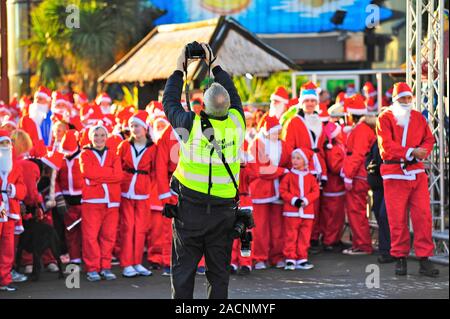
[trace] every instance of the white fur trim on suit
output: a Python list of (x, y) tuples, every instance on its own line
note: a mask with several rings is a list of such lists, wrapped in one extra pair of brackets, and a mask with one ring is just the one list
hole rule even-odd
[(298, 197), (294, 197), (293, 199), (292, 197), (291, 204), (293, 206), (295, 206), (295, 203), (297, 199), (300, 199)]
[(162, 200), (168, 198), (172, 196), (171, 192), (167, 192), (167, 193), (160, 194), (158, 197), (159, 200)]
[(48, 166), (55, 170), (59, 170), (57, 166), (55, 165), (50, 161), (45, 158), (41, 158), (41, 161), (47, 165)]
[(349, 178), (345, 177), (344, 180), (344, 182), (348, 184), (352, 184), (353, 182), (353, 180)]
[(411, 161), (415, 158), (412, 156), (411, 155), (414, 150), (414, 148), (409, 148), (407, 152), (406, 153), (406, 157), (405, 155), (406, 160)]
[(15, 198), (16, 194), (16, 188), (14, 184), (9, 184), (11, 187), (11, 193), (10, 198)]

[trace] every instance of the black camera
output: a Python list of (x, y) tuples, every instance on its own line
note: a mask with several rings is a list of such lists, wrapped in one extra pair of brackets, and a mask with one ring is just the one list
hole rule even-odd
[(238, 238), (242, 236), (246, 231), (248, 229), (250, 229), (254, 227), (254, 223), (252, 211), (249, 209), (238, 209), (236, 215), (236, 220), (234, 225), (233, 228), (232, 234), (233, 238)]
[(163, 216), (164, 216), (168, 218), (177, 218), (178, 216), (178, 209), (177, 205), (169, 204), (165, 204), (165, 205), (162, 212)]
[(202, 59), (206, 58), (206, 54), (202, 46), (198, 42), (194, 41), (194, 42), (187, 44), (186, 47), (185, 53), (186, 59)]

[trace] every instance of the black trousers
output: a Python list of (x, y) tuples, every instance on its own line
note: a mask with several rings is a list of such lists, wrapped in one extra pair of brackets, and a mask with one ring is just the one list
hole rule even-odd
[(385, 202), (384, 197), (384, 192), (382, 188), (378, 190), (373, 190), (373, 210), (378, 226), (379, 250), (380, 255), (389, 255), (391, 247), (390, 235), (390, 231)]
[(207, 285), (207, 295), (209, 299), (224, 299), (228, 298), (229, 270), (233, 240), (231, 233), (236, 218), (234, 209), (231, 205), (212, 206), (209, 213), (206, 206), (179, 198), (178, 211), (178, 217), (173, 220), (172, 225), (173, 229), (172, 252), (172, 273), (171, 277), (172, 299), (192, 299), (194, 290), (195, 278), (198, 263), (204, 254), (205, 257)]

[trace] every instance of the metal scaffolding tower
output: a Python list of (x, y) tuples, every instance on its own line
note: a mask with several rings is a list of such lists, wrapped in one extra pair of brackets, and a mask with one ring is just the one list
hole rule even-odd
[(433, 236), (436, 246), (436, 255), (434, 259), (448, 264), (448, 213), (449, 209), (448, 202), (448, 171), (449, 159), (448, 138), (445, 126), (445, 112), (444, 108), (445, 102), (444, 91), (445, 81), (444, 54), (444, 0), (407, 0), (406, 72), (406, 80), (416, 94), (416, 108), (427, 116), (430, 127), (436, 139), (436, 145), (427, 164), (429, 177), (429, 185), (433, 217), (434, 232)]

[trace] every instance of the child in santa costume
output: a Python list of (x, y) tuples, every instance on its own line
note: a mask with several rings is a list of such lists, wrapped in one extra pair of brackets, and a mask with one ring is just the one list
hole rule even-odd
[(56, 194), (63, 196), (67, 207), (67, 211), (64, 215), (65, 236), (68, 253), (70, 257), (69, 262), (77, 265), (81, 264), (81, 245), (82, 241), (80, 220), (82, 211), (81, 202), (83, 183), (80, 167), (80, 158), (81, 150), (78, 143), (79, 133), (75, 130), (68, 130), (63, 137), (60, 145), (61, 151), (64, 155), (64, 159), (61, 168), (58, 172), (56, 181), (58, 190)]
[(19, 201), (24, 199), (26, 192), (26, 187), (23, 181), (22, 168), (13, 161), (13, 152), (11, 140), (8, 131), (0, 130), (0, 186), (1, 190), (0, 207), (0, 291), (6, 291), (11, 292), (17, 289), (10, 286), (12, 280), (11, 271), (14, 261), (14, 241), (15, 221), (20, 219), (20, 205)]
[(342, 235), (345, 221), (345, 189), (344, 182), (340, 175), (343, 165), (345, 154), (345, 148), (341, 141), (341, 127), (333, 122), (328, 122), (324, 129), (327, 139), (325, 150), (325, 157), (328, 175), (328, 180), (323, 190), (320, 201), (323, 237), (322, 241), (325, 251), (332, 251), (334, 247), (341, 244), (340, 240)]
[[(298, 111), (283, 127), (282, 138), (286, 143), (290, 152), (295, 149), (300, 148), (308, 149), (314, 153), (313, 156), (311, 174), (315, 176), (320, 183), (324, 184), (327, 180), (327, 168), (325, 162), (325, 155), (323, 146), (326, 137), (323, 128), (323, 123), (318, 113), (318, 105), (319, 99), (316, 86), (312, 82), (308, 82), (301, 90), (300, 94)], [(315, 213), (316, 217), (314, 221), (315, 225), (311, 239), (314, 250), (318, 251), (320, 234), (321, 234), (320, 211), (320, 202), (316, 201), (314, 205)]]
[(312, 269), (313, 265), (308, 260), (308, 252), (312, 232), (314, 224), (314, 202), (319, 199), (320, 193), (319, 187), (314, 176), (309, 173), (309, 166), (312, 159), (313, 153), (306, 149), (298, 148), (292, 152), (292, 169), (283, 179), (280, 185), (280, 194), (284, 201), (283, 213), (284, 219), (284, 239), (283, 253), (286, 260), (285, 270), (290, 270), (301, 269), (305, 270)]
[(146, 121), (148, 115), (146, 111), (140, 110), (135, 113), (129, 120), (130, 131), (131, 135), (129, 139), (122, 142), (118, 148), (118, 154), (122, 161), (122, 165), (124, 177), (121, 184), (122, 194), (122, 199), (120, 209), (121, 244), (120, 261), (124, 277), (147, 276), (153, 275), (151, 271), (142, 266), (142, 261), (146, 234), (148, 230), (150, 218), (150, 200), (151, 180), (154, 174), (155, 167), (156, 147), (149, 135), (149, 128)]
[(101, 120), (89, 129), (89, 139), (92, 143), (83, 149), (80, 156), (80, 167), (84, 183), (82, 193), (82, 242), (83, 260), (86, 267), (88, 281), (99, 281), (103, 277), (107, 280), (113, 280), (117, 278), (111, 271), (112, 250), (115, 242), (119, 218), (119, 209), (121, 197), (121, 183), (123, 174), (120, 157), (106, 147), (107, 131)]
[(370, 187), (367, 181), (367, 171), (365, 165), (365, 157), (369, 152), (376, 138), (375, 132), (369, 117), (364, 117), (367, 113), (367, 108), (363, 97), (359, 94), (355, 94), (352, 98), (345, 99), (344, 104), (346, 110), (352, 117), (352, 122), (356, 123), (351, 130), (348, 136), (347, 143), (347, 149), (341, 176), (344, 178), (346, 193), (345, 198), (347, 215), (352, 235), (352, 247), (343, 251), (344, 254), (351, 255), (358, 255), (371, 254), (373, 250), (372, 245), (368, 217), (366, 212), (367, 196)]
[(267, 263), (275, 265), (279, 268), (284, 267), (284, 259), (282, 254), (283, 240), (283, 220), (282, 215), (283, 203), (280, 197), (279, 190), (279, 179), (286, 173), (290, 155), (284, 142), (280, 140), (279, 135), (281, 130), (281, 126), (277, 118), (270, 116), (266, 118), (260, 133), (249, 147), (250, 153), (254, 160), (249, 165), (255, 178), (250, 185), (250, 190), (254, 211), (254, 218), (256, 226), (254, 230), (254, 255), (255, 269), (266, 269)]
[(407, 274), (407, 266), (406, 259), (410, 251), (410, 239), (408, 211), (409, 211), (414, 233), (414, 245), (415, 255), (420, 259), (420, 274), (433, 277), (438, 276), (439, 272), (428, 259), (433, 253), (434, 247), (432, 237), (432, 215), (430, 207), (430, 197), (428, 189), (428, 179), (425, 171), (425, 167), (422, 161), (428, 157), (434, 146), (435, 140), (425, 117), (419, 112), (412, 109), (412, 91), (408, 84), (401, 82), (395, 84), (392, 97), (394, 103), (379, 116), (377, 123), (377, 130), (380, 153), (383, 163), (380, 169), (383, 180), (385, 199), (391, 237), (391, 255), (397, 259), (395, 271), (396, 275), (403, 276)]

